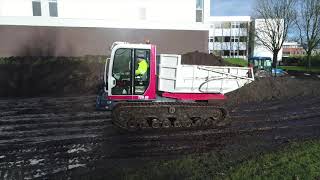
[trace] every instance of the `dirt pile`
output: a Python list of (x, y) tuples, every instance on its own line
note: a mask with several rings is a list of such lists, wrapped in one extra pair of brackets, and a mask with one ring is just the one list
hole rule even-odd
[(212, 54), (203, 53), (201, 52), (196, 51), (194, 52), (190, 52), (182, 55), (181, 63), (184, 64), (195, 65), (199, 65), (216, 66), (230, 66), (232, 65), (224, 61), (222, 57), (216, 56)]
[(0, 97), (28, 97), (54, 95), (72, 95), (96, 93), (102, 77), (105, 57), (91, 56), (86, 56), (84, 57), (13, 57), (0, 59)]
[(271, 100), (278, 100), (295, 98), (300, 97), (305, 97), (307, 98), (320, 96), (320, 81), (311, 79), (298, 79), (287, 77), (280, 77), (276, 78), (269, 77), (271, 78), (264, 78), (255, 80), (254, 82), (236, 91), (226, 94), (228, 98), (227, 105), (230, 106), (236, 106), (240, 104), (254, 102), (259, 102)]

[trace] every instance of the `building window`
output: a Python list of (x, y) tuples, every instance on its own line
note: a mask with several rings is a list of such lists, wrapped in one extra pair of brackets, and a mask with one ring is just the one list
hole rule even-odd
[(239, 56), (246, 56), (246, 50), (240, 50), (239, 52)]
[(196, 22), (203, 22), (203, 0), (196, 0)]
[(237, 50), (234, 50), (230, 51), (230, 56), (239, 56), (238, 51)]
[(214, 25), (216, 29), (221, 29), (222, 28), (222, 24), (220, 23), (215, 23)]
[(224, 50), (223, 52), (223, 56), (230, 56), (230, 51), (228, 50)]
[(219, 36), (216, 36), (215, 38), (215, 42), (223, 42), (223, 37)]
[(32, 1), (33, 15), (34, 16), (41, 16), (42, 15), (41, 8), (41, 1), (39, 0), (35, 0), (37, 1)]
[(220, 56), (224, 55), (222, 53), (224, 52), (220, 50), (215, 50), (214, 53), (214, 55)]
[(240, 23), (240, 28), (248, 28), (248, 24), (246, 23)]
[(240, 28), (240, 22), (232, 22), (231, 24), (231, 28)]
[(33, 16), (43, 16), (58, 17), (58, 13), (57, 0), (33, 0), (32, 3), (33, 12)]
[(49, 15), (52, 17), (58, 17), (58, 11), (57, 4), (57, 0), (49, 0)]
[(239, 42), (239, 39), (241, 38), (237, 37), (232, 37), (231, 40), (231, 42)]
[(201, 10), (196, 10), (196, 22), (203, 22), (203, 11)]
[(222, 28), (227, 29), (231, 28), (231, 23), (229, 22), (225, 22), (222, 24)]
[(224, 42), (230, 42), (231, 38), (230, 36), (226, 36), (225, 38), (224, 36)]
[(240, 38), (240, 42), (247, 42), (247, 37), (245, 36), (241, 36)]

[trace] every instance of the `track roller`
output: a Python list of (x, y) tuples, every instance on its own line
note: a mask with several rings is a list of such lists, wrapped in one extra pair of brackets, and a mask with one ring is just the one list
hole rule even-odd
[(223, 108), (208, 104), (202, 103), (195, 103), (165, 102), (145, 102), (141, 103), (120, 103), (115, 106), (112, 112), (112, 120), (115, 125), (119, 127), (130, 131), (134, 131), (148, 129), (170, 129), (193, 128), (202, 128), (211, 127), (209, 128), (220, 126), (226, 122), (227, 116), (227, 111)]

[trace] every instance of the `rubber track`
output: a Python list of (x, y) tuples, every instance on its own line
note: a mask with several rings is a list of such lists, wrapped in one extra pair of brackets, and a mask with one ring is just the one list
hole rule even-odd
[(142, 103), (121, 103), (116, 106), (112, 112), (112, 116), (113, 124), (122, 129), (130, 131), (138, 131), (150, 129), (170, 129), (193, 128), (205, 128), (209, 127), (222, 126), (226, 124), (228, 120), (228, 114), (226, 110), (222, 107), (205, 103), (195, 103), (173, 102), (144, 102)]

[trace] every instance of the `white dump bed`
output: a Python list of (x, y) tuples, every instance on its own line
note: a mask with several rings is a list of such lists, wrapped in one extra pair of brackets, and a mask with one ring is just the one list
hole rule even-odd
[(238, 89), (245, 85), (250, 83), (254, 81), (253, 72), (252, 68), (242, 67), (216, 66), (190, 65), (181, 65), (181, 55), (161, 54), (159, 59), (158, 88), (159, 91), (175, 93), (219, 93), (224, 94)]

